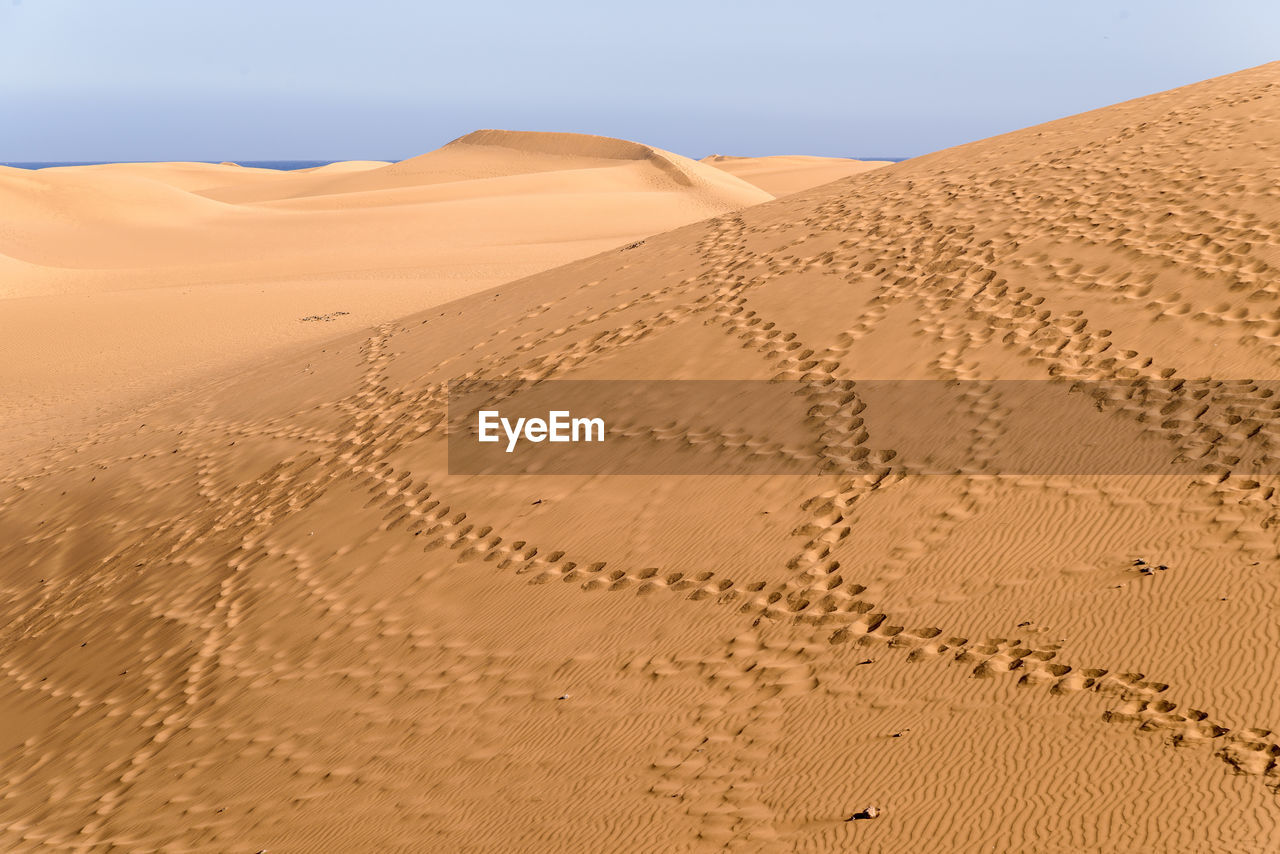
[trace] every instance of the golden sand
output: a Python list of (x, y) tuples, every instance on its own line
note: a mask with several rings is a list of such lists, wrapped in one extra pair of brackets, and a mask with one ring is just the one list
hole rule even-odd
[[(110, 168), (0, 179), (28, 207), (0, 248), (21, 287), (103, 301), (123, 279), (180, 264), (251, 314), (277, 298), (284, 318), (348, 308), (347, 335), (151, 396), (158, 398), (7, 463), (0, 478), (0, 773), (0, 847), (5, 850), (338, 851), (1276, 851), (1279, 844), (1280, 600), (1276, 478), (1233, 471), (1234, 424), (1207, 416), (1179, 421), (1135, 405), (1109, 414), (1117, 426), (1203, 449), (1203, 476), (999, 476), (983, 471), (984, 449), (1001, 440), (1007, 403), (984, 381), (998, 379), (1278, 379), (1280, 63), (843, 178), (761, 204), (711, 167), (609, 143), (560, 176), (558, 141), (521, 150), (519, 173), (489, 166), (489, 137), (418, 160), (282, 176), (235, 175), (231, 167), (156, 167), (158, 179)], [(824, 407), (834, 380), (876, 377), (971, 381), (973, 471), (949, 477), (914, 477), (884, 461), (866, 475), (770, 477), (465, 477), (448, 474), (444, 451), (445, 382), (461, 376), (490, 379), (792, 379)], [(713, 217), (447, 303), (424, 279), (501, 225), (494, 263), (463, 289), (624, 241), (718, 207)], [(818, 450), (874, 448), (854, 420), (831, 418)], [(313, 275), (334, 289), (255, 298), (248, 280), (305, 282)], [(47, 210), (64, 183), (68, 199), (136, 197), (136, 207)], [(207, 245), (202, 228), (261, 248), (228, 260)], [(420, 287), (431, 309), (395, 318), (392, 294)], [(723, 451), (714, 431), (679, 432), (671, 439)], [(399, 284), (375, 287), (391, 244)], [(362, 272), (342, 281), (335, 271), (355, 253)], [(130, 349), (126, 370), (153, 364)]]

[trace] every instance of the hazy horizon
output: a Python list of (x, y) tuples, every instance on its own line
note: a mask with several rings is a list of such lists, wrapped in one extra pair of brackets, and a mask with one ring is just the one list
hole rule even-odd
[[(285, 170), (309, 168), (352, 161), (304, 159), (306, 158), (263, 160), (224, 158), (222, 159), (186, 160), (163, 160), (105, 161), (101, 160), (87, 161), (0, 161), (0, 165), (28, 169), (37, 169), (70, 166), (88, 166), (122, 164), (137, 164), (163, 162), (168, 163), (180, 163), (184, 162), (214, 164), (232, 163), (239, 166)], [(895, 162), (901, 162), (911, 158), (872, 157), (860, 158), (849, 156), (853, 159), (874, 160), (889, 160)], [(396, 162), (390, 158), (367, 157), (356, 159), (374, 162)]]
[(999, 0), (979, 8), (929, 2), (860, 9), (828, 2), (804, 3), (779, 13), (762, 2), (694, 6), (659, 1), (635, 15), (576, 1), (536, 7), (502, 3), (479, 9), (416, 7), (380, 0), (360, 6), (282, 0), (266, 8), (241, 0), (200, 7), (136, 0), (103, 4), (77, 0), (14, 0), (0, 9), (0, 162), (403, 159), (427, 151), (478, 128), (569, 131), (634, 139), (690, 156), (794, 154), (907, 158), (1271, 61), (1280, 8), (1255, 0), (1224, 2), (1211, 17), (1189, 3), (1078, 4), (1068, 9)]

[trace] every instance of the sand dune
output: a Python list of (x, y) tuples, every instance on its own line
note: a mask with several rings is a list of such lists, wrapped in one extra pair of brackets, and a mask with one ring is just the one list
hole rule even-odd
[[(1280, 587), (1276, 478), (1237, 469), (1249, 412), (1270, 405), (1257, 381), (1276, 378), (1280, 63), (907, 161), (682, 227), (190, 388), (8, 467), (0, 477), (2, 843), (5, 850), (376, 851), (1274, 851), (1279, 841)], [(447, 382), (456, 379), (758, 378), (795, 384), (817, 460), (863, 460), (860, 472), (790, 477), (451, 476), (444, 433)], [(996, 475), (991, 461), (1020, 414), (995, 379), (1071, 382), (1123, 378), (1176, 383), (1198, 406), (1181, 419), (1155, 394), (1088, 409), (1101, 425), (1199, 456), (1199, 475)], [(918, 476), (865, 428), (878, 413), (851, 409), (842, 380), (897, 377), (946, 381), (966, 394), (965, 473)], [(638, 432), (640, 446), (714, 458), (791, 452), (714, 425), (674, 423)]]
[[(709, 166), (632, 142), (576, 135), (481, 131), (428, 154), (395, 164), (360, 161), (291, 172), (198, 163), (114, 164), (39, 170), (0, 169), (0, 205), (6, 212), (6, 229), (0, 233), (0, 299), (9, 300), (0, 314), (0, 445), (79, 427), (186, 380), (228, 367), (258, 363), (345, 330), (359, 329), (692, 221), (771, 199), (771, 194)], [(314, 315), (328, 318), (326, 323), (300, 322)]]
[(460, 138), (435, 151), (397, 163), (336, 178), (298, 184), (296, 195), (335, 195), (524, 175), (524, 186), (536, 187), (533, 176), (579, 170), (610, 181), (621, 177), (636, 186), (658, 191), (680, 190), (684, 201), (722, 212), (729, 201), (740, 207), (769, 200), (772, 195), (721, 170), (659, 149), (625, 140), (577, 134), (480, 130)]
[(759, 157), (739, 157), (723, 155), (711, 155), (701, 161), (745, 180), (778, 197), (814, 187), (889, 164), (892, 161), (865, 161), (843, 158), (786, 155)]

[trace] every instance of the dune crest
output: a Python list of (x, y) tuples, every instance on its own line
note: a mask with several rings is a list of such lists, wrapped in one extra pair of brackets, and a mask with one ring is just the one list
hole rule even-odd
[(769, 200), (773, 194), (766, 195), (747, 181), (727, 181), (715, 171), (708, 170), (697, 161), (646, 145), (619, 139), (582, 134), (480, 130), (462, 137), (446, 146), (493, 146), (526, 153), (557, 156), (642, 161), (650, 163), (677, 185), (684, 187), (706, 186), (722, 193), (724, 198), (739, 200), (743, 206)]
[(494, 146), (522, 152), (572, 157), (630, 160), (647, 160), (658, 154), (659, 150), (644, 144), (616, 138), (585, 134), (557, 132), (516, 131), (495, 129), (481, 129), (462, 136), (445, 145), (444, 149), (460, 146)]

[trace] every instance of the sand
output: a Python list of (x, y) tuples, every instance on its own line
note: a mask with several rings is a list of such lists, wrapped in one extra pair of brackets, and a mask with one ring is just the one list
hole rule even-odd
[(0, 203), (7, 215), (0, 251), (0, 448), (55, 433), (71, 433), (186, 381), (289, 354), (340, 332), (359, 329), (683, 224), (772, 199), (773, 195), (718, 169), (637, 143), (584, 135), (480, 131), (404, 163), (350, 162), (291, 172), (198, 163), (113, 164), (29, 171), (0, 167)]
[(745, 180), (779, 197), (828, 183), (890, 164), (891, 161), (866, 161), (844, 158), (791, 155), (780, 155), (760, 157), (740, 157), (725, 155), (711, 155), (701, 161)]
[[(1188, 419), (1166, 418), (1150, 400), (1098, 411), (1099, 423), (1202, 454), (1197, 476), (993, 475), (989, 463), (1012, 415), (994, 380), (1185, 379), (1208, 399), (1256, 392), (1213, 380), (1276, 380), (1280, 68), (1277, 63), (866, 172), (688, 225), (175, 391), (9, 464), (0, 477), (1, 848), (6, 850), (341, 851), (1275, 851), (1279, 845), (1280, 591), (1276, 478), (1234, 470), (1241, 428), (1212, 407)], [(823, 457), (866, 451), (867, 473), (779, 477), (450, 476), (443, 441), (445, 382), (461, 376), (490, 379), (756, 378), (795, 381), (819, 413), (813, 448)], [(836, 381), (861, 377), (968, 381), (972, 465), (955, 476), (913, 476), (839, 409)], [(742, 437), (679, 423), (653, 432), (651, 446), (731, 458)], [(262, 205), (285, 217), (325, 198), (314, 173)], [(387, 190), (389, 165), (334, 175), (352, 195)], [(429, 161), (404, 169), (409, 197), (443, 187)], [(150, 204), (221, 209), (160, 183)], [(300, 258), (237, 261), (282, 275)], [(259, 192), (248, 178), (220, 182), (225, 197)]]

